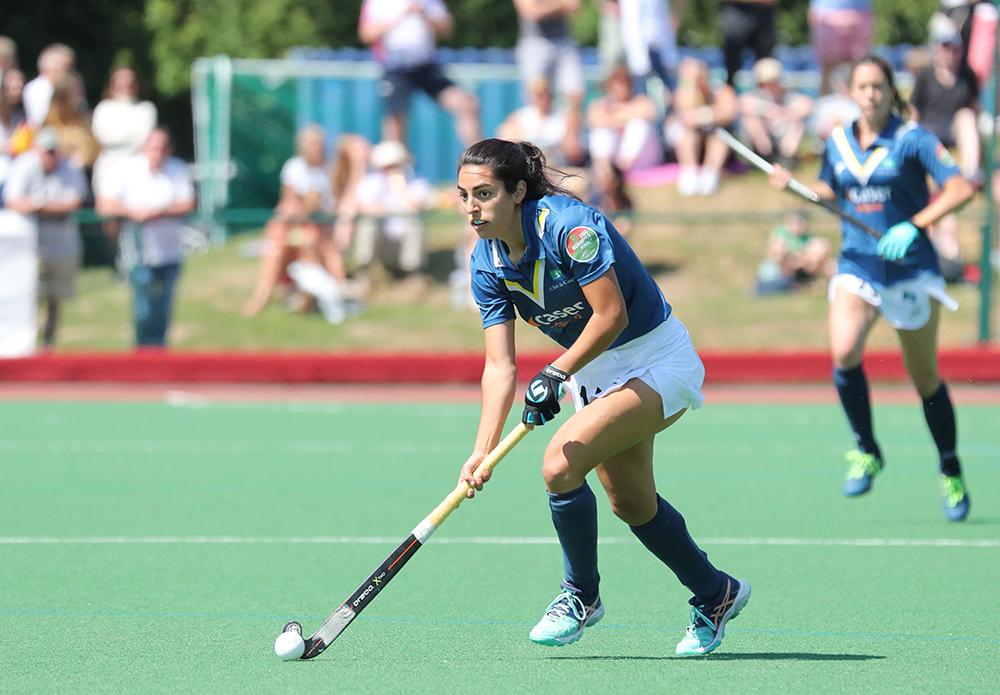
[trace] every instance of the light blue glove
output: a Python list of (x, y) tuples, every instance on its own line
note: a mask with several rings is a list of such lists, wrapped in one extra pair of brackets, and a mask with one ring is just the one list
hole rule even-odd
[(897, 261), (904, 257), (912, 244), (919, 234), (918, 228), (908, 220), (894, 225), (879, 239), (877, 246), (877, 252), (884, 259), (890, 261)]

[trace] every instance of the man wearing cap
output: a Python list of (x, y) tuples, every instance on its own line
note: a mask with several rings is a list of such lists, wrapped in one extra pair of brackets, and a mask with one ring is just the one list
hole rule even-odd
[(4, 187), (4, 202), (6, 207), (23, 216), (37, 228), (39, 267), (39, 298), (45, 302), (46, 310), (42, 339), (45, 348), (51, 348), (55, 341), (61, 302), (75, 295), (77, 274), (82, 250), (78, 223), (72, 214), (81, 206), (87, 194), (86, 180), (82, 171), (58, 152), (59, 135), (53, 128), (42, 128), (35, 137), (33, 149), (14, 160)]
[[(957, 162), (963, 177), (978, 183), (982, 176), (980, 169), (980, 139), (977, 123), (979, 96), (978, 82), (970, 67), (962, 59), (962, 38), (958, 27), (943, 13), (934, 13), (929, 26), (931, 63), (917, 74), (911, 99), (911, 117), (933, 133), (947, 149), (957, 151)], [(962, 280), (965, 266), (961, 251), (958, 217), (951, 213), (928, 229), (928, 235), (938, 253), (942, 275), (949, 283)]]
[(420, 216), (421, 212), (430, 207), (433, 201), (431, 185), (426, 180), (415, 176), (411, 167), (409, 154), (403, 144), (397, 141), (383, 141), (373, 148), (370, 161), (372, 170), (359, 183), (357, 194), (360, 216), (354, 250), (354, 263), (363, 276), (378, 254), (382, 255), (388, 269), (397, 275), (411, 274), (414, 278), (424, 264), (424, 223)]
[(931, 20), (929, 32), (931, 56), (930, 65), (916, 75), (913, 93), (911, 97), (912, 117), (929, 130), (948, 148), (957, 148), (959, 168), (967, 178), (974, 178), (979, 166), (980, 141), (976, 123), (979, 98), (979, 88), (975, 75), (968, 66), (962, 63), (962, 39), (958, 27), (942, 13), (935, 13)]
[(741, 97), (742, 126), (753, 150), (765, 159), (778, 161), (788, 168), (793, 168), (805, 130), (805, 124), (812, 110), (812, 100), (805, 95), (785, 89), (782, 83), (782, 66), (775, 58), (764, 58), (757, 61), (753, 68), (753, 74), (757, 87)]

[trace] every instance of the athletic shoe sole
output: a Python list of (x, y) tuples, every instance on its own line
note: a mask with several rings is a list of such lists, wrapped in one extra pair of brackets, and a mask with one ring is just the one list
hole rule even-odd
[(564, 637), (552, 637), (537, 639), (529, 636), (532, 642), (544, 646), (550, 646), (559, 647), (568, 645), (576, 642), (581, 638), (585, 628), (595, 625), (603, 618), (604, 614), (603, 604), (599, 610), (592, 613), (576, 632)]

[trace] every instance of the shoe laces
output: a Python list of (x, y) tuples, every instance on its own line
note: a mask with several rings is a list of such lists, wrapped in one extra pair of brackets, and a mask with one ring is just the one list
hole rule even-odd
[(848, 478), (852, 479), (875, 475), (880, 471), (881, 467), (879, 460), (872, 454), (855, 449), (847, 453), (845, 457), (850, 464), (848, 474)]
[(688, 634), (695, 634), (698, 629), (707, 628), (714, 631), (716, 629), (714, 623), (705, 614), (701, 609), (701, 608), (705, 606), (699, 607), (696, 606), (691, 608), (691, 623), (687, 629)]
[(965, 489), (964, 484), (961, 478), (956, 476), (943, 476), (941, 480), (942, 492), (948, 506), (953, 507), (957, 506), (965, 496)]
[(550, 604), (546, 612), (546, 616), (557, 618), (571, 616), (580, 622), (586, 619), (586, 608), (582, 601), (577, 594), (569, 591), (563, 591)]

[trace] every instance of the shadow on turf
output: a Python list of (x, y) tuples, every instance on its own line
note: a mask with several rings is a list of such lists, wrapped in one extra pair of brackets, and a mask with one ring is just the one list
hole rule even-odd
[[(865, 661), (886, 659), (884, 655), (856, 654), (796, 653), (779, 652), (741, 653), (725, 652), (702, 657), (706, 660), (780, 660), (803, 661)], [(605, 655), (583, 656), (561, 656), (557, 655), (546, 658), (557, 660), (610, 660), (617, 661), (640, 660), (688, 660), (693, 657), (663, 656), (619, 656)]]

